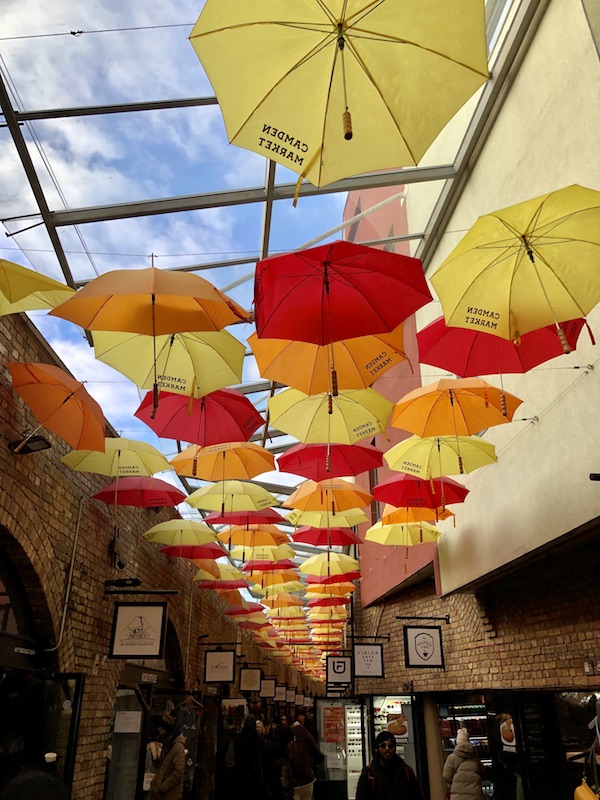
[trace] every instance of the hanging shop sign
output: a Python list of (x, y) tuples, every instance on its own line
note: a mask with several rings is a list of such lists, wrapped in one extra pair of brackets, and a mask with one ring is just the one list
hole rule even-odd
[(280, 685), (276, 687), (274, 698), (275, 701), (284, 702), (286, 701), (286, 695), (287, 687), (284, 685)]
[(250, 692), (259, 691), (261, 687), (261, 669), (256, 669), (242, 668), (240, 671), (240, 691), (245, 692), (245, 691)]
[(109, 654), (109, 658), (136, 659), (161, 659), (163, 655), (167, 616), (167, 602), (150, 603), (128, 602), (118, 602), (115, 606)]
[(290, 689), (287, 689), (285, 699), (287, 703), (294, 703), (296, 694), (294, 688)]
[(275, 699), (276, 695), (276, 681), (273, 679), (263, 679), (260, 683), (259, 697), (264, 698), (271, 698)]
[(204, 683), (230, 683), (234, 681), (235, 671), (235, 650), (211, 650), (205, 652), (204, 679)]
[(354, 661), (354, 671), (355, 677), (374, 677), (381, 678), (385, 677), (384, 673), (383, 658), (383, 644), (355, 644), (353, 649)]
[(327, 684), (336, 685), (347, 685), (351, 683), (352, 679), (352, 657), (348, 656), (327, 656), (326, 663), (326, 678)]
[(444, 661), (441, 626), (404, 626), (405, 667), (410, 668), (425, 668), (444, 669)]

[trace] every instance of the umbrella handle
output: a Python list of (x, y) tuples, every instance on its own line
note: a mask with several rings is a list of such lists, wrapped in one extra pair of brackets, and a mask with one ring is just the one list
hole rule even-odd
[(331, 371), (331, 375), (332, 395), (335, 396), (339, 395), (337, 370), (333, 368)]
[(571, 353), (571, 348), (567, 340), (564, 330), (558, 325), (556, 329), (557, 335), (561, 344), (564, 353), (567, 354)]
[(344, 136), (345, 140), (351, 140), (353, 137), (351, 113), (347, 110), (343, 112), (342, 119)]

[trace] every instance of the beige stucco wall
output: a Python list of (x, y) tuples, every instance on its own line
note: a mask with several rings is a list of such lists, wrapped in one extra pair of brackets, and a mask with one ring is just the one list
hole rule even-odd
[[(600, 345), (593, 347), (584, 329), (576, 353), (560, 357), (523, 376), (503, 376), (504, 388), (525, 400), (514, 418), (539, 417), (537, 422), (517, 421), (488, 430), (483, 437), (497, 446), (498, 463), (461, 478), (471, 491), (464, 505), (456, 506), (456, 525), (441, 523), (445, 533), (439, 541), (442, 592), (452, 591), (600, 515), (600, 483), (589, 481), (589, 472), (600, 472)], [(428, 270), (429, 277), (479, 215), (576, 183), (600, 190), (600, 62), (580, 0), (552, 0), (480, 157), (472, 169), (467, 185)], [(412, 226), (431, 202), (421, 187), (410, 187), (407, 203)], [(441, 313), (440, 304), (431, 304), (418, 318), (419, 329)], [(600, 306), (587, 317), (600, 343)], [(423, 384), (430, 383), (436, 370), (423, 366)], [(489, 382), (499, 386), (499, 376), (489, 376)], [(597, 263), (589, 266), (600, 274), (600, 255)], [(589, 364), (596, 367), (590, 370), (572, 368)]]

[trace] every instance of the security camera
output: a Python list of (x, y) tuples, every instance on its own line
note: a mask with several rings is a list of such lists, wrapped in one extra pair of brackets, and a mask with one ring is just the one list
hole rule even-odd
[(116, 565), (117, 569), (122, 570), (126, 567), (126, 563), (119, 557), (117, 557), (116, 561)]

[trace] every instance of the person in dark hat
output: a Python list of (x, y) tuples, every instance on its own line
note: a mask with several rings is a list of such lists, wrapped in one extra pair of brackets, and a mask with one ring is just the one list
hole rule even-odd
[(177, 719), (166, 712), (161, 718), (158, 726), (159, 740), (163, 743), (159, 759), (158, 768), (150, 788), (150, 800), (181, 800), (183, 795), (185, 764), (185, 740), (177, 724)]
[(370, 764), (364, 768), (359, 779), (356, 794), (356, 800), (423, 800), (421, 789), (414, 773), (410, 766), (396, 753), (396, 743), (394, 735), (388, 731), (382, 731), (376, 736), (374, 758)]

